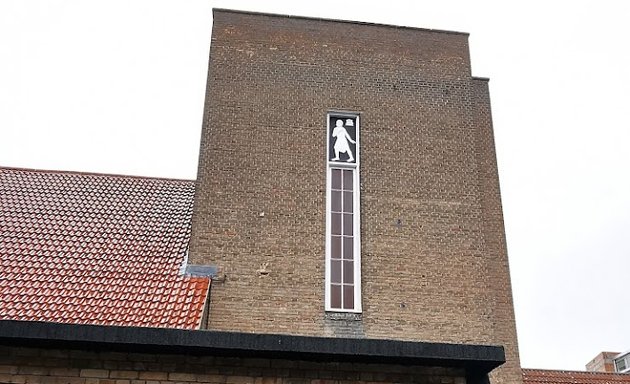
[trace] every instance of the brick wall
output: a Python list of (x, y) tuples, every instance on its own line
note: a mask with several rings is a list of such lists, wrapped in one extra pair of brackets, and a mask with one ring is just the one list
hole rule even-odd
[(165, 354), (155, 354), (116, 352), (103, 352), (85, 350), (23, 348), (2, 346), (0, 350), (0, 383), (67, 384), (154, 384), (187, 383), (236, 384), (316, 384), (389, 383), (464, 384), (466, 380), (461, 369), (435, 367), (340, 363), (323, 363), (304, 361)]
[[(206, 103), (192, 230), (190, 263), (218, 265), (226, 281), (213, 281), (208, 327), (219, 330), (402, 339), (460, 343), (502, 344), (507, 347), (509, 362), (494, 382), (520, 382), (515, 330), (487, 87), (485, 82), (471, 78), (467, 34), (224, 11), (215, 11)], [(326, 161), (326, 113), (330, 110), (361, 112), (361, 217), (363, 313), (360, 318), (333, 320), (324, 313), (324, 272)], [(256, 273), (265, 262), (269, 275)]]
[(618, 352), (600, 352), (596, 357), (586, 364), (586, 370), (594, 372), (614, 372), (616, 371), (614, 362), (614, 358), (620, 353)]
[(506, 363), (492, 374), (497, 378), (504, 376), (509, 383), (522, 381), (522, 375), (520, 369), (513, 304), (502, 209), (490, 106), (488, 83), (486, 79), (473, 79), (473, 97), (475, 108), (475, 124), (477, 131), (476, 141), (479, 170), (480, 188), (483, 192), (481, 198), (483, 232), (486, 249), (485, 257), (486, 261), (486, 272), (490, 304), (486, 315), (489, 328), (488, 339), (503, 345), (506, 351)]

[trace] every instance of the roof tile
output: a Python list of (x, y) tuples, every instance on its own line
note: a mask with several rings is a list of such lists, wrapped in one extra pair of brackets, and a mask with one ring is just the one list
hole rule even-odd
[(625, 374), (601, 372), (579, 371), (546, 370), (536, 369), (523, 369), (523, 378), (524, 384), (630, 384), (630, 374)]
[[(0, 319), (158, 327), (195, 328), (199, 325), (209, 285), (209, 279), (184, 276), (180, 274), (189, 239), (194, 189), (194, 181), (77, 173), (0, 168), (0, 298)], [(173, 301), (182, 306), (178, 314), (166, 311)], [(156, 310), (147, 311), (148, 306)]]

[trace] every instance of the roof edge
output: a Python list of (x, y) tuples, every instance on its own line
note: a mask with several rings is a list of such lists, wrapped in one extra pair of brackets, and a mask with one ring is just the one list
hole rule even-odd
[(444, 30), (440, 29), (423, 28), (380, 23), (348, 20), (317, 17), (302, 16), (271, 13), (230, 9), (222, 8), (213, 8), (213, 12), (220, 12), (252, 15), (298, 19), (316, 21), (335, 22), (351, 24), (385, 27), (400, 29), (416, 30), (420, 31), (450, 34), (469, 36), (470, 34), (466, 32)]
[(129, 175), (109, 173), (104, 173), (80, 171), (58, 170), (45, 169), (31, 168), (17, 167), (3, 166), (0, 165), (0, 171), (4, 170), (11, 171), (22, 171), (36, 173), (43, 173), (66, 174), (78, 175), (93, 176), (104, 176), (120, 178), (134, 179), (157, 180), (171, 181), (190, 182), (195, 182), (195, 179), (183, 179), (163, 177), (159, 177), (135, 175)]
[(83, 348), (110, 350), (133, 350), (138, 352), (161, 353), (211, 354), (220, 353), (224, 355), (316, 361), (337, 361), (363, 363), (410, 364), (464, 368), (469, 372), (486, 374), (506, 361), (503, 346), (436, 343), (375, 339), (334, 338), (275, 334), (263, 334), (181, 329), (86, 325), (8, 320), (0, 320), (0, 344), (52, 348)]
[(528, 372), (535, 373), (533, 372), (548, 373), (576, 374), (599, 375), (620, 375), (624, 377), (630, 377), (628, 374), (619, 372), (608, 372), (598, 371), (576, 370), (555, 369), (541, 368), (520, 368), (524, 373)]

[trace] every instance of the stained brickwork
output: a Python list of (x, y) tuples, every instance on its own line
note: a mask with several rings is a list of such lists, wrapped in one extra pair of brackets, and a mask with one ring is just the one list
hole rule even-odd
[[(471, 77), (467, 35), (460, 33), (215, 10), (211, 55), (190, 250), (190, 263), (217, 265), (221, 279), (213, 281), (208, 328), (249, 332), (402, 339), (460, 343), (505, 344), (509, 361), (494, 377), (496, 384), (521, 382), (490, 113), (486, 82)], [(326, 112), (335, 110), (361, 113), (361, 232), (363, 313), (360, 318), (332, 318), (324, 313), (324, 294), (326, 154)]]
[(462, 369), (433, 367), (345, 363), (326, 363), (290, 360), (166, 354), (154, 354), (82, 350), (24, 348), (1, 346), (0, 351), (0, 383), (67, 384), (163, 384), (186, 383), (229, 384), (342, 384), (395, 383), (446, 384), (462, 384), (466, 382)]

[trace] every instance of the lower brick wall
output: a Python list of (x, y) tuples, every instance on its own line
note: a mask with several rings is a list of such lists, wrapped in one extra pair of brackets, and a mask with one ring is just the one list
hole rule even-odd
[(0, 346), (0, 383), (73, 384), (149, 384), (194, 383), (233, 384), (346, 384), (393, 383), (466, 384), (464, 369), (454, 368), (353, 363), (296, 361), (279, 359), (242, 358), (213, 356), (198, 356), (175, 354), (152, 354), (80, 350), (29, 348), (8, 346)]

